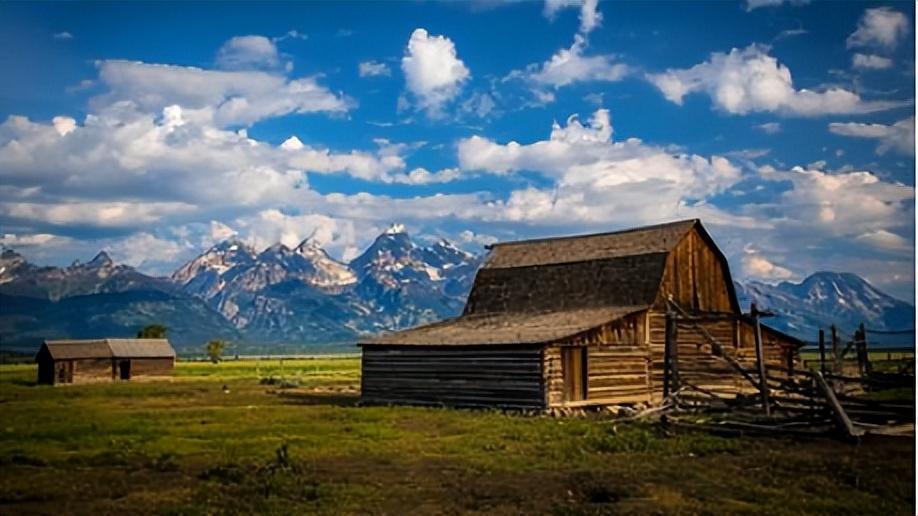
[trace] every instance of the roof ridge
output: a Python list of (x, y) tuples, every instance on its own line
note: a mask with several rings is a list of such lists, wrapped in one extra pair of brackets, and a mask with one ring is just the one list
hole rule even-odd
[(485, 249), (491, 249), (495, 247), (555, 241), (562, 240), (606, 236), (657, 229), (661, 229), (665, 227), (689, 223), (695, 224), (701, 221), (697, 218), (692, 218), (638, 227), (605, 232), (580, 234), (551, 237), (545, 237), (504, 242), (499, 242), (487, 245)]

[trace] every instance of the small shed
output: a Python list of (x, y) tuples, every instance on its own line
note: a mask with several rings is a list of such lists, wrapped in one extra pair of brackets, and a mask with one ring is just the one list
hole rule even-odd
[(82, 383), (104, 381), (127, 380), (141, 376), (163, 376), (170, 375), (174, 368), (176, 353), (167, 339), (98, 339), (94, 340), (46, 340), (39, 350), (35, 359), (38, 365), (38, 383), (43, 384)]
[[(362, 398), (365, 402), (537, 409), (635, 403), (659, 403), (665, 392), (667, 325), (669, 320), (671, 356), (677, 356), (680, 380), (714, 392), (733, 394), (754, 390), (728, 365), (712, 356), (712, 347), (723, 348), (735, 362), (754, 369), (756, 362), (753, 321), (740, 311), (727, 261), (698, 219), (607, 233), (494, 244), (475, 280), (462, 315), (445, 321), (362, 340)], [(765, 360), (774, 367), (793, 367), (801, 341), (762, 325)], [(678, 320), (671, 315), (675, 309), (683, 315)]]

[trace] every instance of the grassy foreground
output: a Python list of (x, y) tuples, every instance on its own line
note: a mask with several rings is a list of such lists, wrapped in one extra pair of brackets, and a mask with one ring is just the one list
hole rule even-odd
[[(907, 438), (873, 438), (854, 446), (828, 440), (793, 440), (782, 438), (728, 438), (596, 418), (559, 419), (484, 411), (358, 406), (359, 359), (320, 359), (316, 360), (207, 363), (180, 363), (171, 380), (55, 387), (34, 386), (35, 366), (0, 366), (0, 514), (241, 514), (368, 513), (391, 514), (608, 514), (915, 514), (914, 442)], [(284, 376), (286, 387), (260, 384), (259, 378)]]

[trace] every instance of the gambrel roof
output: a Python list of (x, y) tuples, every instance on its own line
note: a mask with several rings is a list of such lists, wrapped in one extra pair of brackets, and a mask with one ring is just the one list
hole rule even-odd
[(490, 246), (490, 253), (476, 277), (464, 310), (460, 317), (363, 341), (362, 344), (451, 345), (547, 343), (577, 334), (649, 308), (657, 301), (669, 255), (686, 234), (695, 229), (711, 246), (722, 265), (731, 305), (736, 313), (740, 313), (726, 259), (697, 219), (693, 219), (613, 232), (502, 243)]

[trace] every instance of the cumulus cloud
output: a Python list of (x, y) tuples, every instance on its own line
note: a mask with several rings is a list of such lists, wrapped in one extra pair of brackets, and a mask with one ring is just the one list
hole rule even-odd
[(54, 33), (52, 37), (57, 40), (63, 40), (65, 41), (73, 39), (73, 34), (67, 31), (63, 31), (61, 32)]
[(224, 127), (230, 125), (249, 125), (263, 119), (297, 113), (341, 113), (347, 111), (352, 103), (348, 98), (333, 93), (319, 84), (316, 78), (308, 77), (290, 80), (281, 75), (259, 71), (226, 71), (118, 60), (105, 60), (97, 63), (100, 81), (110, 89), (107, 93), (93, 99), (92, 104), (97, 110), (125, 101), (147, 112), (158, 112), (170, 105), (181, 105), (186, 117)]
[(718, 108), (730, 114), (744, 114), (752, 112), (771, 112), (791, 116), (814, 116), (830, 114), (857, 114), (881, 111), (909, 104), (902, 101), (870, 101), (862, 99), (857, 93), (840, 88), (834, 87), (819, 92), (806, 89), (795, 89), (789, 69), (767, 53), (767, 48), (755, 44), (743, 49), (732, 49), (728, 54), (716, 52), (706, 61), (687, 69), (671, 69), (659, 74), (648, 74), (647, 79), (659, 89), (667, 99), (681, 106), (685, 96), (695, 93), (707, 93)]
[(530, 65), (523, 75), (538, 85), (547, 86), (558, 88), (577, 82), (598, 81), (612, 82), (620, 80), (627, 75), (629, 69), (627, 65), (617, 62), (613, 55), (603, 55), (585, 56), (584, 52), (587, 45), (586, 39), (582, 35), (577, 34), (571, 47), (561, 49), (548, 60), (540, 65)]
[(852, 58), (852, 67), (857, 69), (868, 70), (878, 70), (891, 68), (894, 65), (892, 59), (870, 54), (855, 53)]
[(601, 25), (602, 19), (602, 14), (598, 9), (598, 0), (545, 0), (543, 12), (546, 17), (553, 20), (559, 11), (564, 8), (575, 7), (579, 8), (580, 28), (580, 33), (587, 34)]
[(901, 38), (905, 36), (908, 32), (909, 23), (907, 18), (903, 13), (895, 11), (888, 7), (866, 9), (858, 24), (858, 29), (847, 38), (847, 48), (868, 47), (878, 47), (888, 49), (895, 48)]
[(767, 134), (776, 134), (781, 131), (781, 127), (780, 123), (774, 122), (767, 122), (769, 123), (764, 123), (756, 126), (758, 129)]
[(740, 179), (740, 171), (725, 158), (716, 156), (710, 158), (689, 154), (674, 154), (634, 139), (617, 142), (612, 140), (613, 130), (609, 110), (599, 109), (586, 125), (573, 115), (564, 126), (555, 123), (548, 139), (524, 145), (513, 141), (503, 144), (478, 136), (460, 140), (458, 148), (460, 167), (466, 170), (500, 174), (507, 174), (523, 170), (538, 171), (554, 181), (552, 189), (527, 188), (514, 191), (506, 201), (492, 203), (486, 216), (494, 219), (541, 224), (578, 223), (595, 224), (611, 220), (653, 221), (704, 212), (716, 217), (718, 210), (699, 201), (724, 190)]
[[(883, 181), (870, 171), (830, 172), (811, 167), (794, 167), (787, 171), (781, 171), (769, 166), (759, 168), (760, 176), (765, 180), (789, 183), (790, 187), (779, 195), (775, 202), (780, 210), (781, 224), (787, 227), (805, 227), (808, 232), (818, 231), (825, 235), (857, 235), (889, 228), (901, 222), (914, 204), (914, 187), (895, 182)], [(750, 209), (760, 209), (763, 214), (777, 215), (765, 205)]]
[(235, 36), (224, 43), (217, 53), (216, 62), (220, 68), (232, 70), (266, 69), (270, 70), (279, 67), (280, 59), (277, 48), (272, 40), (266, 37), (257, 35)]
[(793, 272), (786, 268), (775, 264), (760, 254), (752, 250), (747, 250), (742, 260), (743, 271), (746, 276), (757, 279), (766, 280), (786, 280), (794, 277)]
[(421, 109), (426, 110), (429, 115), (436, 116), (440, 114), (444, 106), (458, 94), (464, 82), (470, 78), (470, 71), (458, 56), (454, 43), (447, 37), (440, 35), (431, 35), (422, 27), (413, 31), (408, 42), (405, 54), (401, 62), (401, 67), (405, 76), (407, 89), (412, 93)]
[(891, 149), (902, 154), (914, 156), (915, 152), (915, 117), (910, 117), (889, 125), (870, 123), (857, 123), (853, 122), (841, 123), (830, 123), (828, 127), (831, 133), (849, 137), (873, 139), (880, 141), (876, 149), (877, 154), (883, 155)]
[(371, 61), (360, 62), (358, 66), (359, 76), (363, 77), (390, 76), (391, 72), (390, 67), (385, 63)]

